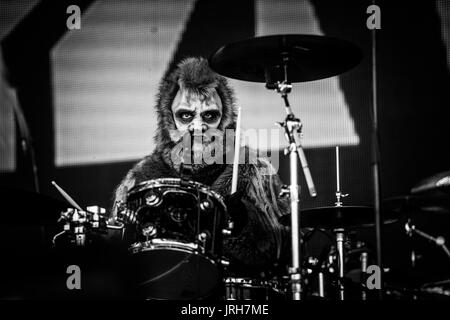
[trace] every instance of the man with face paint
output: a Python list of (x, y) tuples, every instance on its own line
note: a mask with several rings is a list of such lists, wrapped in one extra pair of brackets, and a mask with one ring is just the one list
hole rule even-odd
[[(200, 58), (189, 58), (180, 62), (175, 71), (161, 81), (156, 105), (157, 119), (157, 128), (155, 136), (156, 147), (152, 154), (137, 163), (127, 174), (115, 191), (113, 213), (116, 214), (116, 204), (120, 201), (125, 201), (127, 191), (141, 182), (158, 178), (183, 177), (206, 185), (223, 196), (226, 200), (228, 210), (236, 225), (233, 235), (224, 241), (224, 254), (230, 261), (230, 270), (238, 275), (258, 274), (270, 270), (280, 259), (285, 230), (278, 222), (279, 217), (288, 213), (289, 204), (278, 196), (281, 188), (281, 181), (272, 166), (267, 159), (257, 158), (253, 163), (239, 164), (239, 174), (237, 192), (230, 198), (233, 164), (225, 162), (225, 154), (230, 151), (220, 138), (225, 136), (225, 130), (236, 128), (236, 109), (234, 95), (225, 78), (213, 72), (208, 66), (207, 60)], [(209, 147), (216, 152), (216, 158), (223, 161), (208, 162), (204, 159), (194, 159)], [(191, 139), (188, 147), (180, 142), (187, 137)], [(191, 154), (195, 156), (192, 162), (185, 161)], [(247, 148), (240, 152), (248, 152)]]

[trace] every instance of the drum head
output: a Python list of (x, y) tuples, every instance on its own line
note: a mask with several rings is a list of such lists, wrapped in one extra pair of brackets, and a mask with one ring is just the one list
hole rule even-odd
[(206, 257), (196, 253), (185, 250), (177, 250), (172, 249), (160, 249), (143, 251), (133, 254), (132, 261), (135, 284), (137, 288), (137, 293), (139, 298), (163, 300), (182, 300), (203, 299), (211, 296), (218, 287), (221, 278), (216, 264)]

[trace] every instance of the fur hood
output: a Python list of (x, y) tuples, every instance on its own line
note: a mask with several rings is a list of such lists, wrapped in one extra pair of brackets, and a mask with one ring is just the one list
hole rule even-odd
[(176, 127), (171, 109), (172, 102), (180, 88), (180, 85), (189, 90), (200, 93), (206, 91), (206, 89), (215, 88), (222, 102), (222, 117), (218, 129), (220, 130), (231, 129), (235, 129), (237, 113), (236, 110), (234, 92), (228, 84), (227, 79), (219, 75), (211, 70), (206, 59), (198, 57), (192, 57), (184, 59), (180, 62), (175, 70), (162, 80), (160, 84), (155, 108), (157, 115), (157, 127), (154, 139), (157, 151), (162, 151), (174, 146), (170, 136), (170, 130), (176, 130)]

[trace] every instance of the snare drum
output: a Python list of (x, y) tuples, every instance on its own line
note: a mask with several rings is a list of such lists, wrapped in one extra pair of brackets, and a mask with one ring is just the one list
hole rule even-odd
[(131, 227), (136, 235), (136, 242), (131, 246), (132, 262), (139, 296), (149, 299), (171, 299), (182, 300), (206, 298), (215, 292), (221, 285), (221, 268), (223, 231), (228, 225), (228, 218), (225, 205), (221, 196), (206, 186), (197, 182), (183, 180), (175, 178), (163, 178), (144, 182), (131, 189), (127, 195), (126, 208), (129, 221), (133, 221)]

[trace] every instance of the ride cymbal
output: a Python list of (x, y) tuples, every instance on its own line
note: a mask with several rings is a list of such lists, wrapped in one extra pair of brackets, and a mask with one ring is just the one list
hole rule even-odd
[(235, 79), (254, 82), (273, 83), (284, 81), (284, 66), (283, 59), (286, 59), (288, 83), (304, 82), (327, 78), (341, 74), (356, 66), (362, 59), (362, 52), (358, 47), (347, 41), (330, 37), (313, 35), (288, 34), (257, 37), (225, 45), (212, 54), (209, 60), (210, 67), (219, 74)]
[(413, 213), (419, 212), (440, 213), (450, 213), (450, 196), (446, 195), (408, 195), (404, 196), (401, 196), (389, 198), (383, 201), (383, 206), (388, 209), (399, 213), (403, 213), (405, 216), (409, 216)]
[[(374, 208), (362, 206), (332, 206), (328, 207), (321, 207), (303, 210), (301, 212), (301, 228), (336, 229), (348, 229), (362, 227), (370, 227), (375, 225), (374, 216)], [(400, 216), (396, 213), (391, 211), (386, 213), (383, 218), (385, 224), (394, 222), (398, 220)], [(290, 225), (290, 215), (285, 215), (279, 220), (282, 224), (287, 226)]]

